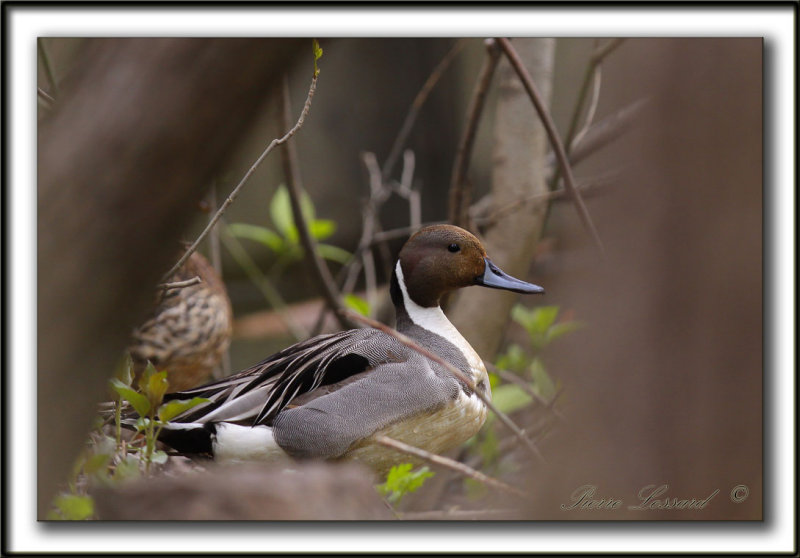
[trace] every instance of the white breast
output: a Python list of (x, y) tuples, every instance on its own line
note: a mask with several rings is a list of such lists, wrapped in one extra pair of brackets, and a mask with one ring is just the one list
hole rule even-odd
[(486, 379), (488, 396), (488, 379), (486, 370), (481, 358), (473, 348), (449, 320), (439, 306), (426, 308), (419, 305), (412, 300), (408, 293), (405, 283), (401, 265), (398, 260), (395, 271), (403, 297), (405, 308), (411, 319), (418, 326), (442, 337), (453, 344), (460, 350), (469, 366), (472, 373), (472, 379), (477, 384)]

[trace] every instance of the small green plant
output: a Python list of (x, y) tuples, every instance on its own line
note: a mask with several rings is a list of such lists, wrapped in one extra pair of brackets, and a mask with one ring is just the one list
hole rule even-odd
[(402, 499), (406, 494), (414, 492), (421, 487), (428, 478), (432, 477), (435, 473), (429, 470), (427, 465), (412, 471), (413, 466), (410, 462), (392, 466), (387, 476), (385, 483), (381, 484), (376, 487), (380, 494), (385, 497), (388, 502), (393, 505), (399, 504)]
[[(541, 354), (544, 349), (557, 339), (582, 327), (581, 322), (563, 318), (558, 322), (559, 310), (558, 306), (546, 306), (529, 309), (521, 305), (517, 305), (512, 308), (511, 316), (513, 321), (523, 327), (528, 335), (528, 342), (525, 347), (518, 344), (510, 344), (503, 353), (498, 356), (495, 362), (496, 369), (517, 375), (517, 381), (503, 382), (498, 374), (490, 372), (489, 377), (493, 403), (501, 412), (508, 414), (529, 407), (535, 398), (545, 402), (551, 402), (557, 393), (557, 386), (546, 370)], [(491, 469), (496, 470), (499, 464), (500, 451), (496, 432), (491, 426), (495, 418), (494, 413), (490, 413), (486, 427), (468, 442), (472, 449), (480, 454), (484, 464)], [(468, 494), (475, 496), (482, 493), (479, 487), (467, 485)], [(513, 468), (513, 464), (505, 463), (504, 468)]]
[[(516, 344), (509, 345), (505, 352), (497, 357), (495, 364), (498, 369), (510, 371), (518, 374), (520, 378), (528, 383), (531, 391), (545, 401), (549, 401), (555, 396), (557, 389), (555, 384), (548, 374), (540, 354), (549, 344), (561, 337), (582, 327), (581, 322), (566, 319), (556, 323), (560, 309), (556, 306), (546, 306), (530, 309), (518, 304), (513, 307), (511, 314), (512, 320), (522, 326), (528, 334), (529, 345), (528, 349)], [(515, 383), (500, 384), (496, 374), (490, 374), (490, 380), (495, 382), (492, 386), (494, 403), (502, 412), (509, 413), (529, 405), (533, 398), (527, 390)]]
[(314, 59), (314, 78), (318, 77), (320, 70), (317, 64), (318, 60), (322, 57), (323, 53), (323, 49), (321, 48), (317, 39), (312, 39), (312, 47)]
[(349, 308), (362, 315), (366, 316), (370, 316), (370, 307), (368, 302), (361, 297), (357, 295), (348, 293), (343, 296), (343, 303)]
[[(128, 402), (139, 416), (136, 422), (136, 431), (144, 435), (145, 442), (143, 447), (131, 447), (139, 452), (145, 467), (145, 474), (149, 473), (151, 463), (164, 464), (167, 460), (167, 454), (161, 450), (156, 450), (156, 442), (161, 431), (171, 419), (185, 411), (210, 400), (205, 398), (195, 397), (189, 400), (173, 400), (163, 404), (163, 399), (169, 387), (166, 370), (159, 371), (149, 362), (138, 380), (138, 391), (118, 378), (111, 379), (111, 387), (118, 394), (120, 405), (123, 400)], [(117, 420), (116, 431), (120, 431), (120, 413), (117, 411), (115, 418)]]
[(76, 494), (62, 493), (56, 496), (53, 504), (53, 508), (47, 515), (47, 520), (61, 520), (78, 521), (90, 519), (94, 514), (94, 500), (89, 496)]
[[(167, 372), (157, 370), (149, 363), (134, 386), (133, 365), (130, 355), (126, 354), (110, 382), (113, 396), (114, 436), (110, 436), (104, 431), (105, 421), (98, 416), (86, 447), (75, 463), (66, 489), (56, 496), (46, 519), (61, 520), (80, 520), (91, 519), (94, 514), (93, 499), (86, 493), (89, 483), (115, 485), (150, 473), (152, 464), (164, 464), (168, 457), (166, 452), (156, 449), (156, 442), (161, 431), (173, 417), (209, 399), (196, 397), (190, 400), (175, 400), (164, 403), (163, 398), (168, 389)], [(129, 441), (122, 438), (122, 413), (126, 401), (138, 415), (136, 423), (136, 435)]]
[[(271, 199), (269, 210), (272, 223), (276, 231), (266, 227), (244, 223), (232, 223), (228, 228), (231, 234), (239, 238), (245, 238), (261, 243), (267, 247), (278, 257), (270, 274), (274, 276), (278, 274), (289, 264), (302, 259), (303, 249), (293, 215), (288, 191), (285, 185), (280, 185)], [(346, 263), (351, 257), (350, 253), (336, 246), (319, 242), (328, 238), (336, 231), (335, 221), (316, 218), (314, 205), (309, 196), (303, 192), (300, 200), (301, 210), (311, 235), (317, 242), (317, 248), (321, 257), (342, 264)]]

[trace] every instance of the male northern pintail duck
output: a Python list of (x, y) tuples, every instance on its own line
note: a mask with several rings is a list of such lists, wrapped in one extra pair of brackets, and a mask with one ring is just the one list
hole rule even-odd
[[(440, 365), (378, 329), (364, 328), (317, 336), (284, 349), (252, 367), (227, 378), (194, 389), (168, 394), (166, 399), (187, 399), (198, 396), (211, 400), (179, 415), (161, 434), (161, 441), (184, 454), (212, 454), (216, 460), (231, 461), (269, 460), (281, 456), (303, 459), (354, 459), (366, 464), (378, 472), (386, 472), (396, 461), (409, 459), (372, 441), (374, 436), (385, 435), (438, 454), (464, 442), (478, 431), (487, 417), (487, 407), (473, 391)], [(490, 261), (477, 237), (456, 226), (439, 225), (423, 228), (408, 240), (400, 252), (391, 281), (391, 296), (396, 309), (396, 329), (458, 368), (484, 393), (490, 396), (489, 379), (481, 358), (447, 318), (439, 306), (440, 297), (453, 290), (474, 285), (525, 293), (544, 293), (542, 288), (507, 275)]]

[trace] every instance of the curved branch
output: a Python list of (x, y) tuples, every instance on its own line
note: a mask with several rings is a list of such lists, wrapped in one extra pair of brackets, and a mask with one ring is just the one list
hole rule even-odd
[(565, 139), (565, 143), (571, 151), (572, 142), (576, 135), (579, 116), (586, 96), (596, 68), (600, 65), (606, 56), (607, 56), (623, 43), (625, 39), (614, 39), (597, 48), (592, 54), (588, 65), (585, 71), (583, 81), (569, 127)]
[(509, 40), (505, 38), (496, 38), (498, 43), (522, 82), (536, 109), (544, 126), (555, 152), (564, 176), (565, 188), (572, 199), (581, 220), (591, 235), (600, 252), (604, 255), (605, 251), (602, 242), (583, 201), (575, 186), (575, 182), (564, 147), (556, 130), (553, 122), (527, 70)]
[(244, 185), (270, 152), (277, 146), (283, 144), (291, 138), (302, 126), (307, 115), (310, 109), (312, 99), (316, 88), (317, 80), (317, 76), (313, 76), (306, 101), (302, 112), (294, 127), (289, 130), (283, 137), (274, 139), (267, 147), (248, 170), (240, 181), (214, 215), (202, 232), (173, 267), (163, 276), (162, 281), (165, 281), (179, 269), (188, 259), (214, 227), (217, 222), (236, 197)]
[[(342, 328), (351, 328), (356, 326), (343, 316), (339, 293), (329, 269), (319, 254), (316, 244), (310, 233), (308, 225), (303, 214), (300, 202), (302, 183), (295, 144), (286, 140), (282, 154), (282, 162), (294, 221), (302, 244), (311, 261), (323, 297)], [(285, 129), (291, 125), (291, 109), (289, 92), (288, 75), (284, 75), (282, 91), (279, 96), (281, 108), (282, 122)]]
[(399, 158), (403, 147), (410, 133), (419, 111), (433, 88), (456, 55), (466, 44), (466, 39), (459, 39), (451, 48), (431, 73), (416, 96), (412, 103), (384, 164), (381, 173), (381, 181), (387, 181), (395, 164)]
[(517, 437), (535, 455), (543, 462), (547, 462), (544, 457), (534, 443), (527, 436), (506, 414), (502, 413), (482, 391), (478, 390), (473, 381), (457, 368), (438, 355), (424, 348), (405, 335), (379, 322), (366, 317), (349, 310), (345, 310), (346, 314), (354, 320), (379, 330), (393, 337), (401, 343), (444, 367), (451, 374), (475, 393), (483, 402)]
[(199, 276), (195, 276), (187, 280), (159, 284), (157, 288), (165, 290), (179, 289), (198, 284), (202, 282), (202, 280)]
[(523, 498), (528, 496), (525, 492), (496, 479), (488, 476), (458, 461), (436, 454), (427, 451), (386, 436), (381, 435), (374, 439), (379, 444), (393, 449), (399, 452), (412, 455), (432, 464), (444, 467), (450, 470), (475, 480), (483, 484)]
[(468, 170), (477, 129), (486, 99), (487, 92), (499, 60), (500, 52), (494, 39), (486, 39), (486, 54), (480, 76), (473, 93), (468, 111), (467, 124), (457, 150), (451, 179), (449, 199), (450, 210), (449, 219), (451, 224), (462, 226), (466, 224), (468, 216), (469, 199), (465, 194), (465, 178)]

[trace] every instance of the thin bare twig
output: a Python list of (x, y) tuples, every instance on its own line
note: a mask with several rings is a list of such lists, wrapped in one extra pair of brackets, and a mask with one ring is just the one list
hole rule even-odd
[[(359, 274), (363, 268), (374, 269), (374, 257), (370, 248), (374, 245), (373, 236), (381, 231), (378, 221), (378, 210), (391, 193), (386, 184), (409, 136), (419, 112), (434, 87), (456, 55), (466, 44), (466, 39), (460, 39), (452, 47), (431, 73), (414, 99), (381, 169), (378, 165), (373, 153), (366, 153), (361, 156), (369, 174), (370, 195), (363, 209), (362, 233), (353, 258), (342, 268), (340, 277), (344, 277), (341, 287), (341, 292), (346, 293), (352, 292)], [(417, 193), (408, 198), (412, 214), (420, 206)], [(320, 330), (325, 316), (325, 308), (318, 317), (314, 331)], [(384, 255), (389, 251), (384, 243), (380, 241), (380, 246)]]
[[(300, 200), (302, 188), (302, 181), (295, 143), (289, 140), (284, 143), (282, 157), (284, 175), (286, 180), (294, 222), (304, 249), (311, 261), (319, 287), (326, 303), (336, 318), (342, 328), (351, 328), (355, 326), (341, 314), (342, 306), (338, 290), (327, 266), (319, 254), (316, 244), (310, 233), (308, 225), (302, 211)], [(291, 109), (288, 76), (285, 74), (280, 99), (283, 128), (288, 128), (291, 124)]]
[(571, 168), (562, 143), (552, 120), (530, 75), (509, 40), (504, 38), (497, 38), (498, 42), (521, 81), (531, 99), (544, 126), (555, 152), (564, 176), (565, 188), (572, 199), (581, 220), (591, 235), (601, 254), (605, 254), (603, 244), (580, 195), (576, 188)]
[(606, 57), (624, 42), (624, 39), (613, 39), (595, 50), (592, 54), (584, 74), (583, 80), (572, 116), (565, 139), (565, 145), (570, 149), (576, 134), (579, 118), (591, 82), (595, 74), (595, 70), (603, 61)]
[(404, 237), (412, 234), (421, 228), (432, 225), (445, 224), (445, 221), (433, 221), (431, 222), (421, 223), (415, 226), (413, 225), (398, 228), (380, 232), (375, 234), (373, 240), (373, 244)]
[[(222, 280), (223, 274), (219, 227), (218, 225), (213, 228), (209, 238), (209, 251), (212, 266)], [(216, 379), (230, 375), (231, 370), (230, 347), (224, 352), (219, 366), (215, 366), (212, 375)], [(211, 186), (209, 194), (209, 203), (213, 212), (217, 207), (217, 182), (215, 179)]]
[(596, 65), (602, 62), (605, 57), (606, 57), (619, 47), (627, 39), (623, 38), (617, 38), (612, 40), (597, 48), (592, 54), (592, 63)]
[(518, 386), (533, 398), (542, 404), (546, 408), (552, 411), (555, 416), (560, 420), (564, 419), (563, 415), (552, 405), (555, 400), (555, 396), (552, 400), (547, 400), (539, 394), (524, 380), (517, 375), (507, 370), (501, 369), (488, 362), (484, 363), (488, 370), (498, 375), (500, 378), (508, 383), (512, 383)]
[(258, 287), (265, 299), (277, 312), (279, 317), (295, 341), (299, 341), (308, 337), (308, 332), (292, 318), (291, 313), (287, 311), (287, 305), (268, 277), (266, 277), (237, 239), (228, 230), (227, 225), (221, 229), (220, 238), (228, 251), (237, 263), (245, 272), (253, 283)]
[(388, 180), (406, 142), (420, 110), (432, 90), (444, 72), (458, 53), (466, 44), (466, 39), (459, 39), (451, 48), (431, 73), (413, 101), (383, 166), (381, 174), (381, 178), (384, 182)]
[[(638, 100), (608, 116), (602, 120), (592, 125), (589, 129), (578, 141), (574, 142), (569, 154), (570, 164), (576, 165), (595, 152), (615, 140), (628, 130), (640, 115), (649, 101), (645, 98)], [(555, 163), (555, 155), (552, 151), (548, 156), (548, 164), (552, 169), (550, 179), (556, 174)]]
[(366, 152), (362, 154), (362, 160), (368, 173), (370, 189), (370, 195), (363, 209), (362, 232), (356, 253), (362, 254), (362, 258), (353, 258), (346, 271), (347, 275), (342, 288), (342, 292), (352, 292), (364, 257), (373, 257), (366, 249), (371, 243), (377, 227), (377, 218), (379, 207), (390, 196), (391, 192), (384, 184), (380, 177), (380, 171), (374, 153)]
[(37, 46), (39, 54), (42, 60), (46, 75), (47, 75), (50, 86), (55, 96), (58, 96), (59, 92), (58, 84), (54, 73), (49, 54), (45, 46), (43, 37), (37, 40)]
[[(340, 282), (342, 294), (352, 292), (360, 272), (364, 269), (365, 273), (376, 268), (371, 248), (378, 243), (385, 260), (388, 249), (384, 242), (373, 242), (374, 236), (380, 233), (380, 225), (378, 221), (378, 214), (380, 207), (391, 194), (391, 190), (387, 185), (390, 176), (412, 129), (419, 112), (434, 87), (459, 51), (466, 45), (466, 39), (460, 39), (452, 47), (431, 73), (413, 101), (382, 168), (378, 165), (373, 153), (363, 153), (362, 158), (369, 176), (370, 194), (362, 213), (362, 233), (354, 255), (342, 269), (339, 277), (345, 278)], [(411, 191), (409, 196), (404, 195), (409, 203), (411, 214), (421, 213), (419, 196), (418, 192)], [(323, 309), (318, 317), (314, 331), (320, 331), (327, 311)], [(368, 276), (367, 283), (371, 280)]]
[(599, 102), (602, 80), (602, 66), (598, 65), (594, 70), (592, 84), (592, 95), (586, 115), (583, 126), (580, 131), (575, 134), (574, 138), (570, 140), (566, 140), (567, 151), (571, 152), (574, 145), (580, 141), (590, 128), (594, 119)]
[(441, 466), (465, 476), (473, 479), (483, 484), (523, 498), (529, 497), (526, 493), (501, 481), (488, 476), (462, 463), (446, 457), (432, 453), (389, 437), (381, 435), (374, 438), (377, 443), (406, 454), (412, 455), (432, 464)]
[[(382, 181), (380, 173), (380, 168), (373, 152), (362, 152), (361, 157), (368, 176), (369, 196), (364, 204), (362, 211), (362, 230), (358, 245), (349, 261), (340, 269), (338, 277), (341, 293), (352, 293), (362, 267), (374, 273), (374, 257), (370, 248), (374, 245), (373, 238), (379, 231), (378, 215), (381, 205), (391, 196), (391, 191), (386, 182)], [(316, 334), (321, 331), (327, 311), (327, 307), (322, 307), (312, 332)], [(365, 281), (371, 281), (368, 276)]]
[[(575, 164), (573, 156), (576, 147), (583, 139), (589, 131), (596, 107), (599, 100), (601, 69), (602, 60), (623, 43), (625, 39), (614, 39), (595, 49), (591, 56), (585, 71), (583, 80), (565, 139), (564, 143), (569, 157), (570, 163)], [(589, 87), (590, 83), (594, 83), (593, 97), (582, 129), (577, 133), (578, 123)], [(555, 189), (561, 176), (560, 168), (556, 166), (549, 180), (549, 187), (551, 191)]]
[(432, 225), (446, 224), (446, 221), (433, 221), (429, 222), (421, 223), (417, 226), (411, 226), (401, 227), (384, 231), (376, 232), (369, 241), (371, 242), (363, 247), (357, 247), (355, 252), (353, 253), (353, 257), (359, 256), (362, 251), (378, 244), (397, 239), (407, 237), (417, 231), (421, 228)]
[[(219, 276), (222, 277), (222, 264), (219, 233), (219, 227), (215, 225), (209, 237), (209, 249), (211, 264)], [(208, 202), (213, 212), (217, 207), (217, 188), (218, 182), (214, 180), (209, 191), (208, 198)]]
[(482, 68), (472, 96), (467, 114), (467, 123), (458, 146), (456, 157), (454, 161), (449, 194), (449, 219), (452, 224), (460, 226), (466, 226), (468, 217), (468, 208), (470, 204), (469, 193), (466, 189), (466, 176), (469, 166), (475, 138), (489, 87), (500, 57), (500, 52), (494, 39), (487, 39), (485, 43), (486, 47), (486, 54)]
[[(499, 208), (493, 210), (487, 215), (480, 215), (479, 209), (485, 209), (478, 206), (484, 206), (484, 200), (490, 197), (490, 194), (475, 204), (471, 210), (471, 217), (478, 226), (490, 226), (500, 218), (514, 212), (524, 210), (530, 202), (545, 201), (555, 202), (571, 199), (564, 188), (543, 193), (520, 197)], [(594, 177), (578, 184), (577, 188), (583, 195), (590, 194), (613, 184), (619, 180), (619, 173), (608, 173), (602, 176)]]
[(37, 90), (38, 97), (47, 103), (49, 109), (55, 103), (55, 99), (40, 87), (38, 87)]
[(409, 206), (409, 220), (411, 228), (415, 232), (421, 227), (421, 199), (420, 192), (412, 188), (415, 165), (415, 156), (413, 150), (404, 150), (404, 158), (403, 169), (399, 186), (397, 190), (398, 194), (407, 199)]
[(164, 283), (158, 285), (158, 288), (165, 290), (185, 288), (186, 287), (201, 283), (202, 279), (198, 276), (186, 280)]
[(174, 266), (165, 274), (164, 279), (170, 276), (182, 266), (203, 240), (209, 233), (228, 207), (234, 200), (244, 185), (267, 156), (276, 146), (284, 144), (301, 128), (310, 109), (312, 99), (316, 89), (317, 81), (317, 76), (313, 76), (304, 107), (296, 123), (283, 137), (274, 139), (267, 147), (249, 169), (218, 210), (203, 231), (187, 250)]
[(471, 378), (467, 377), (464, 373), (438, 355), (424, 348), (405, 335), (379, 322), (361, 315), (349, 310), (345, 310), (346, 314), (354, 320), (379, 330), (393, 337), (401, 343), (444, 367), (457, 379), (466, 385), (513, 433), (524, 443), (527, 448), (543, 462), (547, 462), (544, 457), (533, 442), (526, 435), (506, 414), (499, 411), (488, 396), (477, 388)]

